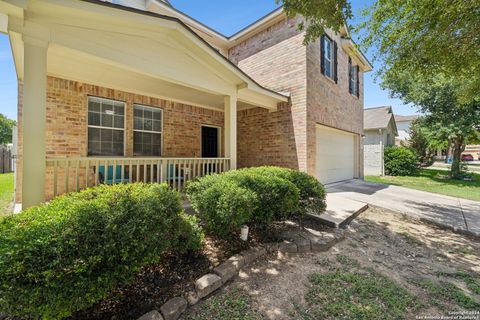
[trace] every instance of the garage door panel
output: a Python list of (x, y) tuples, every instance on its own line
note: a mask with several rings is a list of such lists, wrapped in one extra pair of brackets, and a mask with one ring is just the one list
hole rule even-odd
[(354, 178), (355, 158), (355, 135), (353, 134), (323, 126), (317, 124), (316, 135), (316, 164), (317, 178), (323, 183), (329, 183), (346, 180)]

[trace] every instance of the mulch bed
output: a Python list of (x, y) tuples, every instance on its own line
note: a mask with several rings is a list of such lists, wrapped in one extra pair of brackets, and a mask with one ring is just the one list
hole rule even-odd
[(77, 313), (70, 319), (74, 320), (85, 319), (112, 319), (116, 320), (135, 319), (152, 310), (158, 310), (169, 299), (180, 296), (185, 296), (190, 291), (194, 290), (194, 281), (208, 273), (215, 267), (233, 255), (251, 247), (263, 243), (279, 241), (278, 234), (287, 229), (298, 228), (298, 225), (311, 226), (318, 230), (323, 228), (317, 221), (305, 218), (300, 221), (294, 221), (294, 223), (275, 223), (267, 229), (250, 229), (249, 242), (243, 242), (237, 237), (227, 241), (211, 236), (206, 236), (204, 247), (200, 253), (183, 255), (167, 254), (161, 263), (144, 267), (131, 285), (116, 290), (105, 300), (84, 311)]

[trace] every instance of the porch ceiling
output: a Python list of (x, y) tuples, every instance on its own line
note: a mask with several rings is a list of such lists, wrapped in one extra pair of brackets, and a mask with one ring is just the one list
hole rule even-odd
[[(81, 82), (102, 86), (119, 90), (178, 102), (210, 109), (220, 110), (224, 110), (224, 97), (199, 90), (141, 74), (128, 69), (121, 66), (117, 66), (92, 56), (87, 55), (80, 52), (56, 45), (49, 46), (47, 68), (48, 74), (52, 76), (70, 79)], [(239, 110), (256, 107), (255, 105), (239, 101), (238, 106)]]
[(49, 47), (47, 71), (49, 75), (73, 80), (119, 90), (178, 102), (201, 107), (223, 110), (224, 106), (224, 99), (222, 95), (216, 95), (203, 91), (170, 82), (130, 70), (122, 66), (115, 65), (105, 60), (63, 47), (54, 45)]
[[(51, 75), (131, 92), (169, 99), (198, 106), (223, 109), (225, 96), (237, 96), (240, 108), (255, 106), (274, 109), (279, 102), (287, 101), (286, 97), (261, 87), (222, 56), (179, 21), (161, 16), (150, 16), (92, 3), (67, 0), (41, 0), (24, 4), (23, 15), (9, 15), (8, 28), (19, 79), (23, 79), (23, 42), (26, 37), (48, 43), (48, 59), (47, 72)], [(0, 5), (6, 2), (0, 0)]]

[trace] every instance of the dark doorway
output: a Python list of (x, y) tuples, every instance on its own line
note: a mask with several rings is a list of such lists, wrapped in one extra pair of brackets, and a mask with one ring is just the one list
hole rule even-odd
[(217, 158), (219, 153), (218, 137), (218, 128), (212, 127), (208, 127), (204, 126), (203, 128), (202, 126), (202, 157), (205, 158)]

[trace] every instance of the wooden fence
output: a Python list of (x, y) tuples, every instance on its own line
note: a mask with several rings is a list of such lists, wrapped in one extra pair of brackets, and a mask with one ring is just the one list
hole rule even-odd
[(14, 168), (14, 163), (11, 149), (6, 147), (7, 146), (0, 146), (0, 173), (6, 173), (13, 172)]

